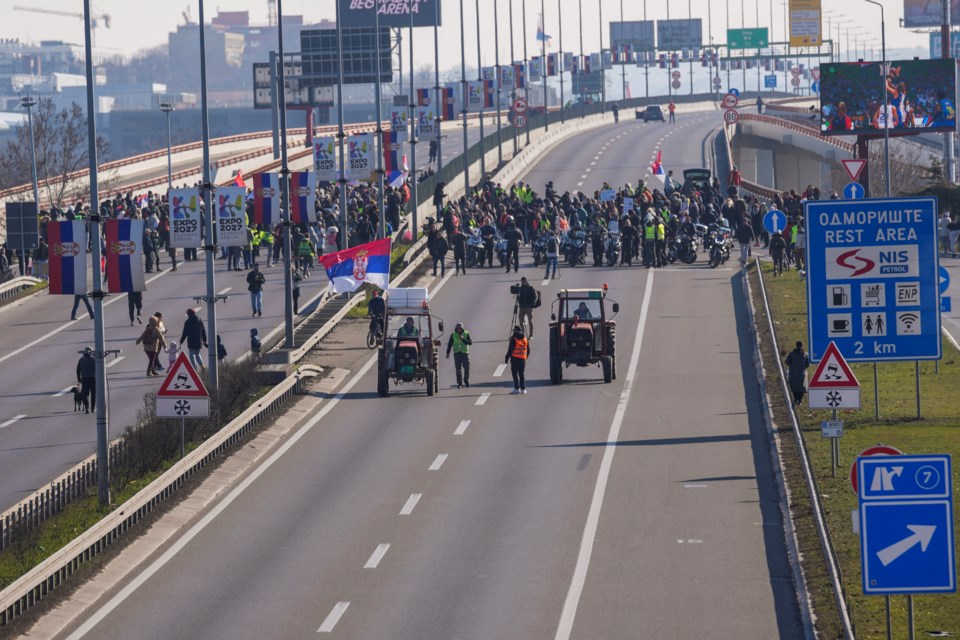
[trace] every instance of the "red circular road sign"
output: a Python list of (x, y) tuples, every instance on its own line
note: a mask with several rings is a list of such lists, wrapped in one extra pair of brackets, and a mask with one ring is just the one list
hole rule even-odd
[(723, 118), (726, 124), (731, 125), (736, 123), (739, 119), (739, 115), (737, 111), (733, 109), (729, 109), (724, 112)]
[(671, 77), (675, 80), (679, 80), (682, 76), (681, 72), (677, 70), (676, 70), (671, 73)]
[(680, 89), (681, 85), (681, 84), (680, 80), (673, 80), (671, 84), (671, 86), (675, 89)]
[(724, 108), (728, 109), (732, 109), (738, 106), (739, 100), (737, 96), (728, 92), (722, 99), (721, 103)]
[[(886, 455), (890, 456), (903, 455), (903, 452), (893, 447), (882, 445), (877, 445), (866, 449), (859, 454), (858, 457), (872, 456), (877, 455)], [(856, 457), (851, 467), (850, 474), (850, 483), (855, 494), (858, 495), (858, 471)]]
[(795, 87), (799, 87), (801, 83), (801, 81), (800, 77), (796, 76), (791, 79), (791, 85)]
[(513, 109), (517, 114), (521, 114), (525, 112), (528, 108), (528, 104), (525, 98), (517, 98), (513, 104)]
[(520, 114), (516, 114), (513, 119), (513, 124), (516, 128), (521, 129), (525, 128), (527, 123), (527, 119), (525, 115)]

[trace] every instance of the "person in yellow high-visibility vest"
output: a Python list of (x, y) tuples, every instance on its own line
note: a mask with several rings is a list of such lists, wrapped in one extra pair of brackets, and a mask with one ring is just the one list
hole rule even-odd
[(464, 385), (469, 388), (469, 377), (470, 371), (469, 350), (472, 340), (470, 334), (464, 327), (463, 322), (458, 322), (455, 327), (454, 331), (451, 335), (447, 345), (446, 358), (450, 358), (451, 351), (453, 352), (457, 383), (458, 390)]

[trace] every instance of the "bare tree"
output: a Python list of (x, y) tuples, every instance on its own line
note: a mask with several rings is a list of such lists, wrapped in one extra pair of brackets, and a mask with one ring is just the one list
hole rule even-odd
[[(931, 182), (931, 177), (936, 174), (939, 164), (936, 154), (915, 144), (899, 144), (891, 147), (890, 167), (892, 176), (891, 185), (891, 195), (898, 196), (919, 192)], [(886, 192), (886, 177), (883, 172), (885, 165), (883, 147), (879, 145), (870, 145), (869, 153), (870, 181), (871, 197), (882, 197)], [(849, 182), (849, 177), (840, 163), (836, 161), (831, 168), (832, 185), (842, 185)]]
[[(88, 167), (88, 145), (87, 120), (83, 110), (77, 103), (72, 103), (70, 107), (58, 110), (52, 99), (42, 98), (38, 102), (33, 115), (33, 124), (38, 180), (41, 201), (51, 206), (61, 207), (66, 199), (76, 193), (86, 193), (87, 186), (78, 182), (73, 174)], [(26, 122), (18, 127), (16, 139), (9, 141), (4, 149), (0, 150), (0, 190), (30, 183), (31, 177), (30, 133)], [(109, 145), (102, 137), (98, 137), (96, 142), (98, 161), (104, 163), (109, 152)]]

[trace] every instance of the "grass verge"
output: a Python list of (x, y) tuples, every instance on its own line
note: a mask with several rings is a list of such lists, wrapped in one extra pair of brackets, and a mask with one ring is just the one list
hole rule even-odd
[[(844, 438), (840, 442), (841, 464), (833, 476), (828, 441), (820, 436), (820, 421), (830, 417), (830, 412), (799, 407), (798, 418), (811, 460), (841, 572), (849, 610), (858, 638), (886, 638), (884, 597), (862, 595), (859, 538), (852, 530), (851, 511), (857, 509), (857, 498), (849, 484), (849, 469), (859, 451), (879, 443), (892, 445), (909, 454), (948, 453), (960, 460), (960, 413), (956, 391), (960, 386), (960, 354), (945, 340), (938, 374), (934, 362), (920, 363), (921, 419), (916, 418), (914, 362), (879, 364), (878, 371), (879, 421), (874, 419), (873, 367), (870, 363), (851, 365), (862, 386), (862, 409), (840, 412), (845, 424)], [(798, 459), (792, 452), (797, 448), (789, 428), (789, 418), (779, 381), (773, 351), (755, 270), (751, 270), (754, 302), (772, 402), (784, 452), (792, 494), (791, 506), (805, 559), (804, 569), (818, 619), (819, 637), (834, 638), (842, 636), (820, 550)], [(782, 350), (807, 337), (805, 282), (792, 271), (774, 279), (770, 263), (761, 263), (777, 339)], [(944, 631), (960, 635), (960, 594), (914, 596), (916, 629), (922, 634), (927, 631)], [(892, 596), (893, 637), (907, 637), (906, 596)], [(958, 469), (954, 468), (953, 486), (957, 487)]]

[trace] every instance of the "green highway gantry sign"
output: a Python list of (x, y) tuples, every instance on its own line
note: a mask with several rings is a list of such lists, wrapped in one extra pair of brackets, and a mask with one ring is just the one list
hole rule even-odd
[(767, 47), (769, 43), (768, 28), (748, 28), (746, 29), (728, 29), (727, 34), (727, 43), (729, 49), (754, 49)]

